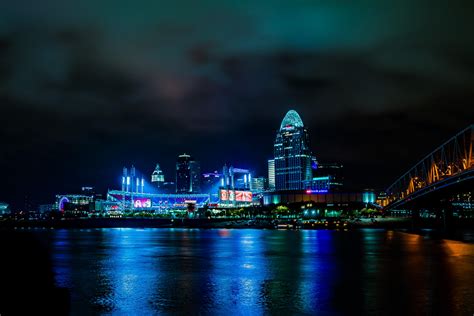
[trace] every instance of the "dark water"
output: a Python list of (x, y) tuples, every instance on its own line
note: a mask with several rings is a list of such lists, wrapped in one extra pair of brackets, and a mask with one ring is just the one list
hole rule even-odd
[(361, 315), (368, 314), (395, 315), (474, 315), (474, 244), (443, 240), (432, 240), (420, 236), (381, 230), (341, 231), (284, 231), (268, 230), (130, 229), (98, 229), (94, 230), (46, 230), (35, 232), (36, 237), (50, 248), (55, 285), (69, 289), (70, 309), (73, 314), (112, 314), (135, 315), (186, 313), (251, 315), (274, 314)]

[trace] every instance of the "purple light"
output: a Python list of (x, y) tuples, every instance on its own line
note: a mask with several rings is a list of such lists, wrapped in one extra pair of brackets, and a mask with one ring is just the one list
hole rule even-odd
[(328, 190), (326, 189), (321, 189), (317, 190), (306, 190), (307, 195), (308, 194), (319, 193), (328, 193)]
[(66, 197), (62, 197), (59, 202), (59, 207), (58, 207), (61, 212), (64, 212), (64, 205), (65, 203), (69, 203), (70, 202), (68, 198)]

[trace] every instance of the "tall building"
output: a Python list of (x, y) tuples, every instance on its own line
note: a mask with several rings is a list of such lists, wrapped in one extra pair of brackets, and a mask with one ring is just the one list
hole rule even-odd
[(251, 183), (252, 191), (255, 192), (262, 192), (266, 190), (267, 186), (267, 178), (265, 177), (255, 177), (251, 179)]
[(191, 156), (186, 154), (178, 155), (178, 159), (176, 165), (176, 193), (200, 193), (200, 181), (201, 175), (200, 170), (200, 166), (199, 162), (194, 160)]
[(158, 163), (157, 163), (155, 168), (151, 176), (151, 181), (154, 186), (158, 188), (160, 188), (163, 186), (164, 182), (164, 175)]
[(270, 159), (269, 161), (268, 159), (268, 186), (269, 190), (275, 190), (275, 163), (274, 159)]
[(200, 164), (198, 161), (192, 160), (190, 162), (190, 174), (191, 178), (190, 189), (189, 193), (200, 193), (201, 191), (201, 173)]
[(293, 110), (289, 110), (285, 116), (277, 133), (274, 145), (275, 182), (275, 190), (300, 190), (305, 188), (305, 182), (312, 180), (312, 171), (311, 164), (313, 158), (309, 146), (309, 139), (308, 132), (303, 123), (298, 113)]

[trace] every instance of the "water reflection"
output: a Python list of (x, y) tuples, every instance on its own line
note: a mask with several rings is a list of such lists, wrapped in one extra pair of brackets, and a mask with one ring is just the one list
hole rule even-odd
[(311, 314), (316, 312), (329, 315), (358, 314), (456, 314), (471, 313), (474, 303), (474, 244), (425, 239), (419, 236), (381, 230), (341, 231), (309, 230), (305, 231), (164, 229), (98, 229), (89, 231), (70, 230), (46, 231), (52, 240), (53, 265), (57, 284), (71, 289), (71, 307), (74, 314), (104, 313), (143, 314), (184, 312), (188, 313), (221, 314), (231, 311), (238, 314)]

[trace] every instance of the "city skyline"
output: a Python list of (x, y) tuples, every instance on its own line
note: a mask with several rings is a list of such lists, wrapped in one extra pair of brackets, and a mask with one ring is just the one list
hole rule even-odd
[(423, 156), (473, 121), (473, 44), (466, 30), (474, 28), (474, 22), (468, 13), (474, 4), (468, 1), (432, 6), (421, 1), (312, 3), (263, 1), (250, 5), (208, 0), (203, 4), (177, 5), (139, 1), (126, 9), (113, 3), (85, 1), (80, 4), (64, 4), (49, 0), (27, 6), (16, 3), (0, 5), (0, 137), (1, 141), (0, 168), (4, 181), (0, 181), (0, 200), (22, 208), (26, 195), (32, 203), (45, 202), (59, 190), (70, 192), (84, 185), (95, 185), (99, 191), (105, 192), (122, 166), (133, 164), (148, 174), (158, 161), (165, 175), (173, 175), (176, 154), (188, 152), (201, 161), (202, 171), (212, 171), (228, 161), (265, 176), (276, 131), (283, 115), (292, 107), (302, 116), (311, 135), (311, 149), (316, 152), (320, 161), (339, 162), (344, 165), (347, 183), (354, 186), (384, 189)]
[[(138, 169), (145, 179), (146, 186), (154, 187), (150, 177), (155, 169), (150, 166), (154, 165), (156, 169), (156, 164), (162, 165), (161, 161), (172, 161), (171, 166), (165, 165), (162, 172), (165, 178), (165, 183), (173, 183), (174, 188), (176, 185), (176, 155), (170, 153), (163, 155), (160, 161), (147, 159), (153, 163), (144, 167), (140, 165)], [(20, 194), (20, 200), (10, 200), (11, 206), (21, 209), (28, 206), (35, 208), (39, 205), (50, 202), (57, 193), (67, 193), (66, 189), (62, 190), (56, 186), (51, 186), (49, 195), (36, 192), (36, 195), (25, 191), (24, 194)], [(97, 188), (97, 192), (105, 193), (108, 189), (119, 188), (121, 177), (117, 177), (116, 169), (111, 178), (102, 182), (92, 177), (92, 181), (86, 182), (71, 182), (78, 184), (74, 186), (68, 185), (69, 192), (79, 192), (80, 187), (89, 185)], [(387, 188), (387, 183), (380, 186), (361, 185), (359, 181), (355, 181), (350, 177), (356, 172), (346, 168), (345, 173), (347, 172), (346, 183), (358, 189), (374, 189), (379, 192)], [(254, 166), (249, 167), (256, 176), (264, 176), (268, 178), (268, 159), (262, 162), (260, 161)], [(212, 167), (208, 161), (204, 161), (205, 169), (201, 170), (200, 174), (211, 171), (220, 169), (218, 165)], [(299, 116), (295, 110), (288, 109), (283, 120), (280, 119), (279, 127), (275, 129), (279, 135), (282, 125), (287, 119), (288, 113), (295, 112)], [(243, 161), (255, 161), (251, 156), (241, 156)], [(240, 163), (235, 158), (231, 160), (230, 159), (224, 160), (224, 164), (232, 162)], [(266, 156), (274, 159), (274, 148), (271, 149), (272, 152)], [(332, 163), (333, 161), (319, 161), (323, 163)], [(318, 157), (325, 157), (324, 152), (320, 156), (318, 150)], [(310, 142), (310, 152), (314, 147)], [(275, 147), (270, 145), (265, 144), (265, 147)], [(109, 181), (116, 178), (117, 181)], [(273, 142), (276, 140), (273, 135)], [(197, 159), (200, 165), (201, 160)], [(309, 129), (305, 129), (307, 134)], [(313, 154), (312, 159), (316, 158)], [(223, 162), (216, 162), (218, 164)]]
[(286, 0), (233, 1), (229, 0), (173, 1), (151, 0), (45, 0), (37, 1), (0, 1), (0, 262), (1, 280), (0, 315), (203, 315), (449, 315), (474, 315), (474, 40), (474, 0), (436, 2), (423, 0), (342, 0), (332, 1)]

